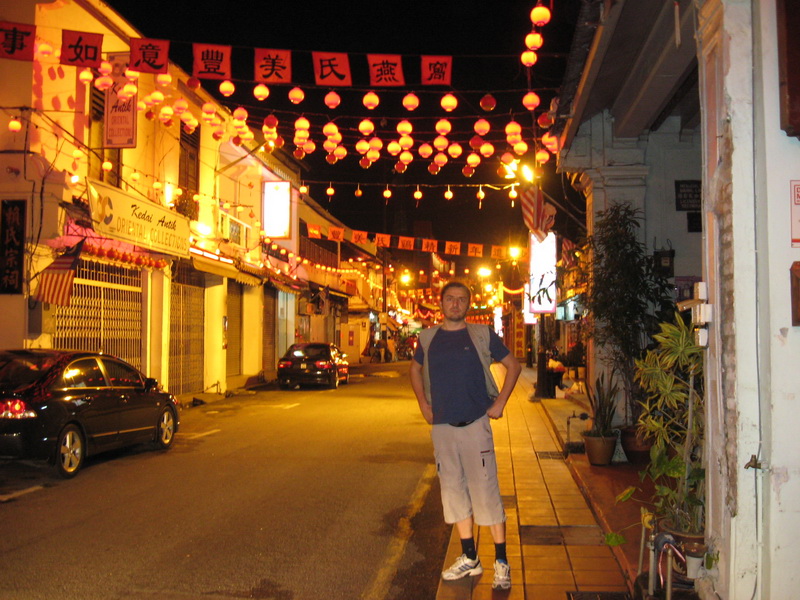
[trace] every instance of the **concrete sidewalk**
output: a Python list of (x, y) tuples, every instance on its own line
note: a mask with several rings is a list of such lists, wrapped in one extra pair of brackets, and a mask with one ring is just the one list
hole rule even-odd
[[(627, 579), (615, 553), (603, 543), (602, 531), (594, 512), (563, 453), (567, 418), (573, 411), (580, 412), (581, 404), (569, 400), (547, 399), (540, 401), (533, 399), (536, 371), (523, 367), (523, 372), (508, 404), (503, 418), (493, 423), (501, 489), (507, 512), (507, 552), (512, 571), (512, 587), (510, 591), (492, 591), (491, 584), (493, 576), (494, 548), (489, 528), (476, 526), (476, 541), (484, 569), (483, 575), (452, 582), (440, 581), (436, 600), (478, 600), (493, 598), (549, 600), (595, 600), (600, 597), (592, 592), (602, 593), (604, 599), (624, 599), (629, 597)], [(457, 532), (454, 527), (443, 569), (448, 566), (462, 553)], [(579, 439), (580, 421), (571, 421), (572, 436)], [(576, 455), (577, 459), (585, 461), (584, 455)]]

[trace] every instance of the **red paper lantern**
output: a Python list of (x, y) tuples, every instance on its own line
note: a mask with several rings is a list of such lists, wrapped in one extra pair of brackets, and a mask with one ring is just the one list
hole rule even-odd
[(380, 102), (378, 95), (375, 92), (371, 91), (364, 95), (362, 101), (364, 105), (367, 109), (372, 110), (378, 106)]
[(341, 99), (339, 95), (336, 91), (330, 90), (332, 91), (328, 92), (324, 98), (324, 102), (327, 107), (331, 109), (335, 109), (341, 103)]
[(540, 114), (537, 118), (537, 123), (540, 128), (546, 129), (553, 125), (554, 119), (550, 112), (546, 112)]
[(404, 107), (409, 111), (413, 111), (418, 107), (420, 102), (418, 97), (412, 92), (404, 97), (402, 102)]
[(443, 109), (448, 112), (452, 112), (458, 105), (458, 100), (453, 94), (449, 93), (443, 96), (440, 103)]
[(531, 91), (526, 93), (522, 100), (522, 104), (527, 110), (532, 111), (536, 109), (540, 104), (540, 98), (535, 92)]
[(484, 136), (489, 132), (491, 127), (489, 122), (485, 119), (480, 119), (475, 122), (474, 127), (474, 131), (480, 136)]
[(539, 33), (534, 31), (526, 35), (525, 40), (525, 44), (528, 49), (534, 51), (538, 50), (543, 44), (543, 36)]
[(298, 87), (294, 87), (289, 91), (288, 96), (289, 100), (294, 104), (299, 104), (304, 100), (305, 96), (303, 90)]
[(338, 160), (338, 159), (334, 154), (330, 153), (326, 155), (326, 161), (330, 164), (332, 165), (339, 161)]
[(484, 111), (489, 112), (495, 109), (497, 103), (495, 98), (490, 94), (485, 94), (481, 99), (479, 103), (481, 107)]
[(264, 126), (269, 127), (267, 128), (273, 129), (277, 128), (279, 122), (277, 118), (274, 114), (271, 114), (265, 117), (263, 122)]
[(470, 147), (474, 150), (478, 150), (482, 145), (484, 142), (483, 138), (479, 135), (475, 135), (470, 139), (469, 143)]
[(437, 175), (440, 171), (440, 166), (433, 162), (429, 164), (428, 169), (429, 173), (433, 175)]
[(395, 165), (394, 170), (398, 173), (403, 173), (407, 170), (407, 165), (400, 161), (398, 161)]
[(190, 77), (187, 81), (187, 87), (192, 90), (196, 90), (200, 88), (201, 86), (201, 82), (199, 78), (194, 77)]
[(550, 22), (551, 17), (551, 13), (549, 9), (541, 4), (537, 4), (532, 10), (530, 14), (530, 18), (533, 24), (538, 27), (542, 27), (546, 25)]
[(362, 168), (366, 169), (370, 167), (372, 163), (366, 156), (365, 156), (360, 159), (359, 164)]
[(255, 86), (253, 93), (254, 96), (257, 100), (262, 101), (266, 99), (269, 95), (270, 91), (266, 85), (262, 83)]
[(523, 65), (527, 67), (532, 67), (538, 60), (538, 55), (534, 51), (526, 50), (521, 54), (520, 59)]
[(462, 169), (462, 174), (466, 177), (470, 177), (474, 174), (475, 170), (474, 168), (469, 165), (465, 165)]
[(235, 86), (232, 82), (228, 80), (223, 80), (219, 85), (219, 91), (223, 96), (228, 97), (232, 95), (235, 91)]

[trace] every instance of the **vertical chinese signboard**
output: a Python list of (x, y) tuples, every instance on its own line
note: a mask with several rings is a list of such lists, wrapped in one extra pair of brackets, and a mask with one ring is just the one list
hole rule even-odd
[(3, 200), (0, 206), (0, 294), (23, 294), (23, 282), (26, 206), (26, 200)]

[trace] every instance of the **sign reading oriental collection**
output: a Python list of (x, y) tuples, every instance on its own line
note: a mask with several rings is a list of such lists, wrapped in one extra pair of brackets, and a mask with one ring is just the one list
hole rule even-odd
[(160, 205), (143, 198), (135, 198), (118, 189), (92, 180), (90, 184), (90, 200), (94, 229), (102, 235), (134, 244), (155, 251), (188, 258), (190, 230), (188, 218)]

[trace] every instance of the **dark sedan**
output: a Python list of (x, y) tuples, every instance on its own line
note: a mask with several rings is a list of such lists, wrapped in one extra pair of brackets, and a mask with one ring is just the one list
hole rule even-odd
[(179, 423), (179, 406), (173, 396), (161, 390), (155, 379), (147, 378), (131, 365), (115, 357), (100, 353), (38, 349), (0, 351), (0, 456), (51, 460), (62, 477), (73, 477), (84, 464), (87, 457), (100, 452), (143, 442), (152, 442), (157, 448), (166, 449), (172, 445)]
[(340, 383), (349, 383), (349, 364), (344, 353), (335, 344), (323, 343), (299, 343), (291, 346), (278, 363), (278, 383), (283, 390), (306, 384), (326, 385), (331, 388), (337, 388)]

